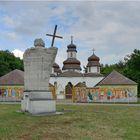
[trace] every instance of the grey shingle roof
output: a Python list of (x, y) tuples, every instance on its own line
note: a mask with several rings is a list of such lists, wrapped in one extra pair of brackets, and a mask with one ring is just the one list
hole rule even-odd
[(24, 85), (24, 72), (20, 70), (16, 69), (12, 71), (1, 77), (0, 78), (0, 85)]
[(87, 77), (104, 77), (102, 74), (98, 73), (85, 73), (84, 76)]
[(114, 70), (112, 72), (97, 84), (96, 86), (99, 85), (136, 85), (137, 83), (126, 77), (118, 72)]

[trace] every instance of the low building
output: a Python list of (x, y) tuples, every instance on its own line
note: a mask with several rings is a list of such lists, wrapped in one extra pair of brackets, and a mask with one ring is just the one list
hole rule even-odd
[(96, 86), (97, 90), (96, 88), (96, 94), (97, 92), (99, 96), (98, 100), (102, 101), (106, 101), (106, 102), (110, 101), (115, 102), (136, 102), (137, 100), (137, 88), (138, 84), (130, 79), (121, 74), (114, 70), (109, 74), (109, 75), (99, 82)]
[(24, 88), (24, 72), (20, 70), (15, 69), (17, 70), (12, 71), (1, 77), (0, 78), (0, 93), (1, 99), (5, 97), (8, 97), (5, 99), (10, 100), (17, 98), (15, 99), (20, 100), (22, 96)]
[[(1, 77), (0, 78), (0, 101), (20, 101), (23, 95), (24, 89), (24, 72), (20, 70), (16, 69), (12, 71)], [(49, 88), (51, 92), (52, 90), (53, 97), (56, 98), (55, 91), (55, 87), (51, 84), (49, 82)]]

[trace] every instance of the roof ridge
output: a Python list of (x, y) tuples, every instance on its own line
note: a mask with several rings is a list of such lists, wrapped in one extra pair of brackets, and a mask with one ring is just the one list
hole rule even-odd
[(114, 70), (103, 79), (98, 83), (97, 82), (96, 86), (99, 85), (112, 85), (110, 84), (115, 85), (119, 85), (117, 84), (125, 85), (134, 84), (132, 85), (137, 84), (136, 82), (130, 79), (122, 74), (115, 70)]

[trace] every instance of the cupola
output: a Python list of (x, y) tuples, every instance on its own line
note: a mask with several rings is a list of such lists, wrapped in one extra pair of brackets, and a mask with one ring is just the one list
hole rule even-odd
[(99, 64), (100, 58), (97, 56), (96, 56), (94, 52), (95, 51), (93, 48), (93, 53), (88, 59), (87, 69), (87, 73), (100, 73), (100, 62)]
[(80, 65), (80, 61), (78, 59), (77, 61), (76, 55), (77, 53), (76, 46), (73, 42), (73, 36), (71, 36), (71, 45), (70, 43), (67, 47), (67, 59), (63, 62), (63, 66), (62, 70), (65, 71), (69, 70), (70, 71), (79, 71), (79, 73), (81, 69)]

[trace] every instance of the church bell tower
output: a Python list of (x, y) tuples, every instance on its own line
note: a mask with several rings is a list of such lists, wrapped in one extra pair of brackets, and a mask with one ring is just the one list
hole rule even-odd
[(62, 70), (65, 71), (75, 71), (80, 72), (81, 68), (80, 66), (80, 62), (81, 61), (77, 60), (77, 55), (76, 57), (77, 53), (76, 46), (73, 42), (73, 36), (71, 36), (71, 45), (70, 43), (67, 47), (67, 59), (63, 62), (63, 66)]

